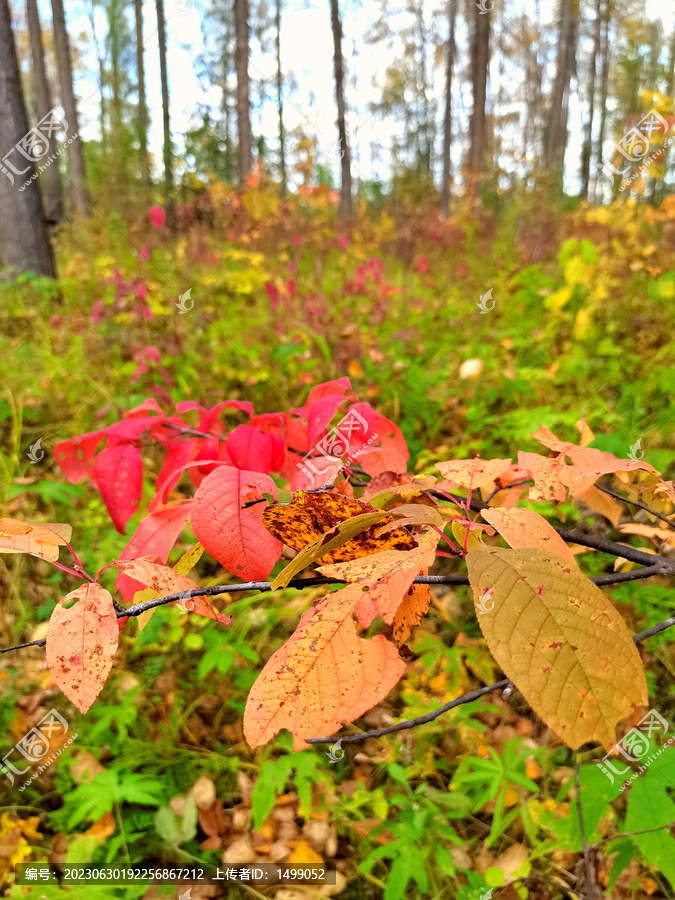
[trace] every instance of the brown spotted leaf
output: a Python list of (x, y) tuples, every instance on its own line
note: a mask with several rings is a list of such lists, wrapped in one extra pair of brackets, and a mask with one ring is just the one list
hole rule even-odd
[(156, 596), (168, 595), (177, 592), (193, 590), (199, 587), (192, 579), (168, 566), (164, 565), (158, 557), (152, 556), (148, 556), (135, 559), (126, 560), (118, 559), (111, 565), (123, 573), (156, 592)]
[(500, 508), (483, 509), (481, 513), (482, 517), (495, 528), (508, 544), (514, 549), (533, 548), (549, 551), (577, 565), (573, 555), (565, 542), (545, 518), (532, 510), (517, 507), (508, 509)]
[(411, 549), (417, 546), (415, 539), (403, 528), (397, 528), (387, 535), (377, 536), (378, 526), (394, 521), (390, 516), (367, 503), (330, 491), (311, 493), (299, 491), (294, 494), (292, 503), (269, 506), (263, 512), (261, 521), (272, 535), (300, 553), (273, 582), (275, 588), (287, 584), (294, 575), (319, 558), (327, 562), (338, 562), (362, 557), (388, 549)]
[(55, 563), (58, 559), (60, 546), (64, 546), (70, 541), (72, 530), (70, 525), (55, 523), (29, 523), (9, 518), (0, 518), (0, 553), (27, 553)]
[(294, 634), (268, 661), (248, 695), (244, 715), (244, 734), (252, 748), (267, 743), (284, 727), (294, 735), (294, 749), (302, 749), (305, 739), (331, 734), (345, 723), (351, 722), (382, 700), (404, 674), (405, 664), (400, 658), (396, 647), (381, 634), (369, 640), (359, 636), (353, 614), (363, 594), (360, 585), (349, 585), (343, 589), (330, 593), (304, 613)]
[(605, 595), (576, 566), (544, 550), (491, 548), (468, 552), (466, 560), (479, 623), (495, 660), (543, 721), (574, 750), (588, 741), (599, 741), (607, 750), (614, 744), (616, 724), (647, 702), (647, 685), (639, 654), (624, 621)]
[(83, 714), (89, 709), (99, 694), (109, 674), (118, 645), (119, 628), (111, 594), (97, 583), (89, 583), (70, 593), (59, 601), (50, 618), (46, 644), (46, 659), (52, 675), (58, 686)]

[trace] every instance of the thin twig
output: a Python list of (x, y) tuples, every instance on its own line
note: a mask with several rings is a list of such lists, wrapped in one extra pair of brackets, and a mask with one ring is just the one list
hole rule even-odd
[(590, 852), (590, 847), (586, 840), (583, 818), (583, 811), (581, 801), (581, 796), (579, 772), (579, 760), (575, 751), (574, 758), (574, 771), (577, 811), (578, 815), (580, 832), (582, 843), (582, 850), (584, 862), (587, 900), (593, 900), (594, 895), (595, 879)]
[[(179, 592), (157, 598), (126, 608), (112, 600), (118, 617), (135, 617), (148, 610), (174, 602), (200, 596), (216, 596), (221, 594), (243, 592), (266, 592), (271, 590), (272, 581), (237, 583), (198, 588), (191, 591)], [(663, 569), (659, 566), (652, 566), (626, 573), (619, 573), (595, 577), (588, 579), (597, 584), (615, 583), (663, 574)], [(414, 578), (414, 584), (439, 585), (469, 585), (469, 578), (461, 575), (425, 575)], [(347, 583), (340, 579), (320, 577), (293, 580), (284, 588), (302, 590), (311, 587)], [(661, 632), (675, 624), (675, 616), (636, 636), (635, 640), (642, 640)], [(45, 640), (25, 643), (0, 650), (0, 654), (32, 646), (43, 646)]]
[(652, 509), (640, 501), (631, 499), (609, 489), (602, 487), (598, 487), (599, 490), (607, 494), (617, 500), (630, 504), (646, 511), (651, 515), (662, 521), (675, 530), (675, 523), (663, 515)]
[(620, 833), (613, 836), (605, 838), (592, 845), (592, 849), (598, 847), (606, 843), (617, 839), (655, 832), (671, 827), (673, 823), (672, 823), (654, 828), (631, 832)]
[(333, 743), (340, 739), (341, 744), (352, 743), (360, 743), (369, 738), (375, 738), (394, 733), (431, 722), (444, 713), (460, 705), (471, 702), (496, 690), (508, 687), (511, 683), (509, 679), (505, 679), (486, 686), (447, 703), (431, 713), (384, 728), (359, 734), (346, 736), (338, 735), (326, 738), (305, 739), (307, 743), (314, 744)]
[[(335, 743), (338, 739), (343, 743), (360, 743), (372, 737), (378, 737), (396, 731), (407, 730), (425, 722), (432, 721), (444, 712), (457, 706), (471, 702), (481, 696), (504, 687), (504, 695), (509, 696), (514, 687), (511, 682), (507, 679), (482, 688), (476, 692), (472, 692), (462, 696), (431, 713), (417, 719), (407, 720), (389, 728), (365, 732), (355, 735), (335, 735), (325, 738), (306, 739), (308, 744), (320, 744)], [(633, 636), (633, 642), (637, 643), (675, 625), (675, 616), (646, 631)]]

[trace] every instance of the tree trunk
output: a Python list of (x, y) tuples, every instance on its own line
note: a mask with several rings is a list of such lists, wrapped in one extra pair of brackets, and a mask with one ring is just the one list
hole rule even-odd
[(140, 152), (140, 167), (142, 184), (147, 187), (150, 182), (150, 175), (147, 142), (148, 118), (146, 100), (144, 66), (143, 23), (143, 11), (142, 6), (143, 0), (134, 0), (136, 36), (136, 47), (138, 90), (138, 121)]
[[(4, 265), (20, 272), (31, 270), (42, 276), (56, 277), (53, 253), (49, 243), (40, 191), (35, 183), (37, 176), (33, 161), (34, 156), (42, 159), (44, 147), (54, 152), (46, 134), (49, 130), (37, 131), (38, 126), (31, 130), (32, 143), (24, 142), (20, 145), (25, 152), (21, 153), (18, 148), (19, 142), (28, 137), (28, 123), (21, 85), (8, 0), (0, 0), (0, 129), (0, 146), (4, 153), (0, 163), (0, 243)], [(26, 186), (29, 179), (34, 181)]]
[(470, 146), (469, 169), (475, 175), (479, 175), (484, 171), (485, 153), (487, 141), (486, 100), (488, 68), (489, 63), (490, 13), (480, 12), (477, 5), (474, 15), (474, 25), (471, 48), (471, 69), (473, 96), (473, 106), (470, 123)]
[(238, 134), (238, 160), (240, 185), (244, 185), (252, 168), (252, 144), (250, 114), (249, 78), (248, 70), (249, 64), (249, 51), (248, 0), (234, 0), (235, 24), (235, 64), (237, 79), (237, 112)]
[(603, 149), (606, 124), (607, 109), (608, 84), (610, 64), (609, 41), (611, 18), (611, 0), (605, 0), (603, 45), (602, 54), (602, 70), (600, 104), (600, 123), (598, 141), (596, 152), (596, 178), (594, 186), (594, 203), (598, 200), (599, 175), (603, 160)]
[(582, 184), (581, 197), (587, 200), (589, 193), (590, 171), (590, 164), (592, 153), (593, 128), (597, 71), (597, 61), (600, 50), (602, 13), (602, 0), (596, 0), (593, 45), (589, 68), (588, 81), (589, 110), (581, 161), (581, 172)]
[(450, 203), (450, 190), (451, 164), (450, 155), (452, 139), (452, 80), (455, 52), (455, 33), (457, 6), (457, 0), (448, 0), (448, 22), (449, 30), (446, 54), (445, 100), (443, 146), (443, 177), (441, 197), (441, 209), (443, 218), (448, 218)]
[(669, 71), (669, 78), (667, 90), (667, 94), (672, 97), (675, 96), (675, 29), (671, 38), (670, 50)]
[(103, 147), (107, 146), (106, 139), (106, 128), (105, 126), (106, 114), (104, 92), (104, 88), (106, 81), (105, 75), (104, 62), (99, 43), (96, 31), (95, 14), (95, 4), (96, 0), (89, 0), (88, 15), (89, 20), (96, 53), (99, 73), (99, 90), (100, 102), (99, 123), (101, 139), (101, 144)]
[(73, 207), (77, 213), (85, 217), (91, 215), (91, 200), (86, 185), (86, 174), (83, 145), (79, 132), (77, 108), (74, 90), (69, 40), (66, 25), (63, 0), (52, 0), (53, 31), (60, 85), (61, 101), (68, 124), (67, 128), (69, 140), (76, 136), (69, 145), (68, 152), (70, 167), (70, 178)]
[(552, 175), (554, 185), (562, 189), (564, 159), (567, 142), (567, 115), (569, 90), (572, 72), (574, 67), (576, 36), (576, 25), (578, 17), (579, 0), (560, 0), (560, 25), (558, 35), (556, 74), (553, 86), (546, 139), (545, 162)]
[(339, 11), (339, 0), (330, 0), (331, 14), (331, 21), (334, 49), (334, 67), (335, 89), (338, 118), (337, 119), (341, 160), (341, 187), (338, 211), (339, 220), (343, 224), (351, 217), (352, 209), (351, 157), (346, 130), (346, 109), (344, 95), (344, 66), (342, 52), (342, 27)]
[(282, 76), (280, 42), (281, 16), (281, 0), (276, 0), (276, 12), (275, 16), (276, 32), (277, 79), (277, 99), (279, 126), (280, 158), (281, 190), (282, 197), (286, 198), (287, 190), (287, 178), (285, 152), (285, 135), (283, 118)]
[(160, 65), (163, 123), (163, 151), (164, 173), (164, 198), (167, 226), (172, 227), (174, 222), (173, 177), (173, 157), (171, 137), (168, 78), (167, 61), (167, 47), (164, 8), (164, 0), (156, 0)]
[[(50, 86), (48, 81), (45, 64), (40, 21), (37, 0), (26, 0), (26, 9), (33, 65), (37, 119), (41, 121), (53, 108)], [(59, 223), (63, 217), (63, 198), (60, 174), (57, 161), (53, 161), (46, 169), (43, 182), (43, 203), (45, 211), (45, 218), (48, 224), (54, 225)]]

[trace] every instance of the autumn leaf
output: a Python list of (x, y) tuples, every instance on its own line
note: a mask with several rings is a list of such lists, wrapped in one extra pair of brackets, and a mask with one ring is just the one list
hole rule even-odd
[(0, 518), (0, 553), (26, 553), (53, 562), (58, 560), (60, 546), (65, 546), (71, 541), (72, 529), (70, 525), (55, 523), (29, 523), (9, 518)]
[(143, 474), (143, 462), (139, 449), (129, 444), (119, 444), (105, 449), (96, 457), (93, 470), (97, 485), (115, 527), (120, 533), (124, 533), (126, 525), (136, 511), (141, 498)]
[(515, 549), (528, 548), (536, 548), (553, 553), (577, 565), (574, 556), (564, 541), (547, 520), (532, 510), (518, 507), (507, 509), (494, 508), (481, 510), (481, 516), (493, 526), (510, 546)]
[[(409, 551), (387, 550), (364, 558), (318, 567), (324, 576), (354, 583), (362, 587), (363, 595), (355, 607), (356, 618), (362, 627), (368, 627), (378, 615), (387, 624), (391, 624), (413, 583), (415, 577), (434, 563), (436, 549), (440, 536), (436, 533), (419, 535), (419, 546)], [(415, 606), (420, 606), (422, 598), (418, 594)]]
[[(120, 556), (120, 560), (133, 559), (145, 556), (156, 556), (161, 563), (165, 564), (174, 545), (190, 518), (192, 503), (185, 502), (173, 507), (158, 511), (144, 517)], [(121, 592), (125, 603), (132, 602), (134, 595), (140, 588), (141, 582), (132, 580), (125, 572), (119, 571), (115, 586)]]
[(317, 604), (304, 613), (294, 634), (268, 661), (249, 693), (244, 714), (244, 732), (247, 742), (253, 747), (267, 743), (284, 727), (294, 735), (294, 749), (302, 749), (305, 739), (333, 733), (345, 723), (352, 721), (383, 699), (403, 675), (405, 664), (400, 658), (396, 647), (381, 634), (369, 640), (358, 636), (353, 616), (355, 608), (364, 595), (360, 585), (350, 585), (345, 588), (328, 594)]
[(298, 551), (325, 535), (334, 527), (349, 519), (366, 514), (374, 515), (373, 524), (361, 532), (357, 539), (349, 541), (325, 555), (325, 562), (336, 562), (358, 558), (390, 548), (401, 549), (411, 549), (417, 545), (414, 538), (401, 527), (383, 539), (378, 539), (375, 535), (378, 525), (392, 521), (391, 517), (369, 504), (331, 491), (309, 492), (297, 491), (291, 503), (266, 507), (261, 520), (269, 531), (290, 547)]
[(450, 488), (457, 486), (473, 490), (488, 486), (494, 486), (494, 482), (509, 469), (512, 463), (512, 459), (495, 459), (485, 460), (478, 458), (469, 460), (454, 460), (436, 463), (436, 468), (440, 471)]
[(119, 631), (111, 594), (97, 583), (89, 583), (70, 593), (59, 601), (50, 618), (46, 644), (46, 657), (48, 666), (57, 685), (81, 713), (85, 713), (91, 706), (99, 694), (109, 674), (118, 645)]
[(647, 702), (647, 685), (639, 654), (624, 621), (601, 590), (586, 578), (577, 567), (544, 550), (491, 548), (471, 551), (466, 560), (480, 625), (494, 659), (540, 717), (566, 743), (574, 749), (589, 741), (599, 741), (607, 750), (614, 744), (616, 724)]
[(149, 556), (130, 560), (117, 559), (111, 565), (135, 580), (156, 592), (157, 596), (166, 595), (183, 591), (195, 590), (199, 587), (193, 580), (169, 567), (164, 565), (158, 557)]
[(192, 523), (196, 537), (209, 553), (229, 571), (247, 581), (265, 580), (281, 554), (282, 546), (261, 523), (259, 510), (263, 503), (246, 509), (241, 507), (249, 500), (262, 498), (263, 492), (278, 497), (276, 485), (269, 476), (263, 473), (246, 471), (228, 466), (221, 466), (204, 479), (193, 500)]

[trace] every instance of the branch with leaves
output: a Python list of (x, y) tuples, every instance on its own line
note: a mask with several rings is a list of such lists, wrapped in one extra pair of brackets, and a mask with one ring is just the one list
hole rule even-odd
[[(92, 475), (116, 527), (122, 532), (140, 505), (144, 484), (142, 450), (152, 440), (166, 453), (147, 511), (119, 558), (91, 576), (71, 549), (69, 526), (0, 521), (0, 550), (38, 555), (84, 583), (61, 599), (52, 615), (46, 640), (21, 644), (1, 652), (46, 644), (48, 664), (58, 686), (83, 713), (94, 703), (110, 672), (122, 629), (130, 619), (146, 620), (156, 608), (175, 602), (226, 627), (231, 618), (207, 599), (226, 594), (326, 586), (326, 593), (309, 605), (291, 638), (270, 657), (250, 692), (244, 715), (244, 733), (251, 747), (266, 743), (283, 727), (291, 731), (297, 748), (334, 739), (319, 737), (352, 722), (386, 696), (407, 669), (399, 651), (428, 610), (431, 585), (469, 585), (478, 622), (494, 659), (507, 678), (460, 697), (430, 714), (379, 731), (340, 738), (353, 743), (431, 722), (444, 712), (496, 690), (518, 690), (533, 709), (572, 749), (591, 740), (611, 747), (618, 723), (647, 701), (646, 681), (635, 643), (672, 626), (672, 619), (634, 637), (600, 586), (675, 574), (675, 560), (626, 544), (554, 525), (521, 500), (547, 502), (553, 516), (562, 501), (579, 501), (626, 534), (644, 535), (664, 547), (673, 546), (674, 486), (644, 460), (622, 459), (588, 446), (594, 439), (584, 420), (578, 421), (579, 443), (564, 442), (543, 426), (532, 436), (547, 448), (548, 455), (520, 450), (517, 459), (451, 460), (435, 463), (436, 474), (409, 475), (408, 451), (399, 428), (353, 395), (347, 378), (313, 388), (303, 408), (257, 416), (249, 403), (228, 400), (209, 409), (187, 402), (167, 416), (154, 400), (146, 402), (106, 429), (66, 440), (55, 448), (56, 459), (70, 482)], [(241, 582), (201, 587), (188, 576), (206, 552)], [(577, 556), (589, 550), (614, 556), (614, 570), (588, 578), (577, 565)], [(172, 568), (167, 565), (169, 553), (189, 522), (198, 541)], [(655, 525), (621, 525), (623, 501), (651, 517)], [(428, 574), (447, 557), (466, 566), (468, 572)], [(121, 603), (100, 582), (103, 572), (114, 568)], [(221, 417), (227, 414), (250, 419), (227, 431)], [(69, 567), (57, 559), (63, 546), (74, 555)], [(614, 478), (623, 494), (599, 482)], [(608, 665), (617, 672), (610, 687), (605, 676)], [(291, 562), (278, 567), (284, 546)], [(187, 477), (193, 484), (192, 494), (180, 486)], [(379, 623), (379, 633), (364, 637)]]

